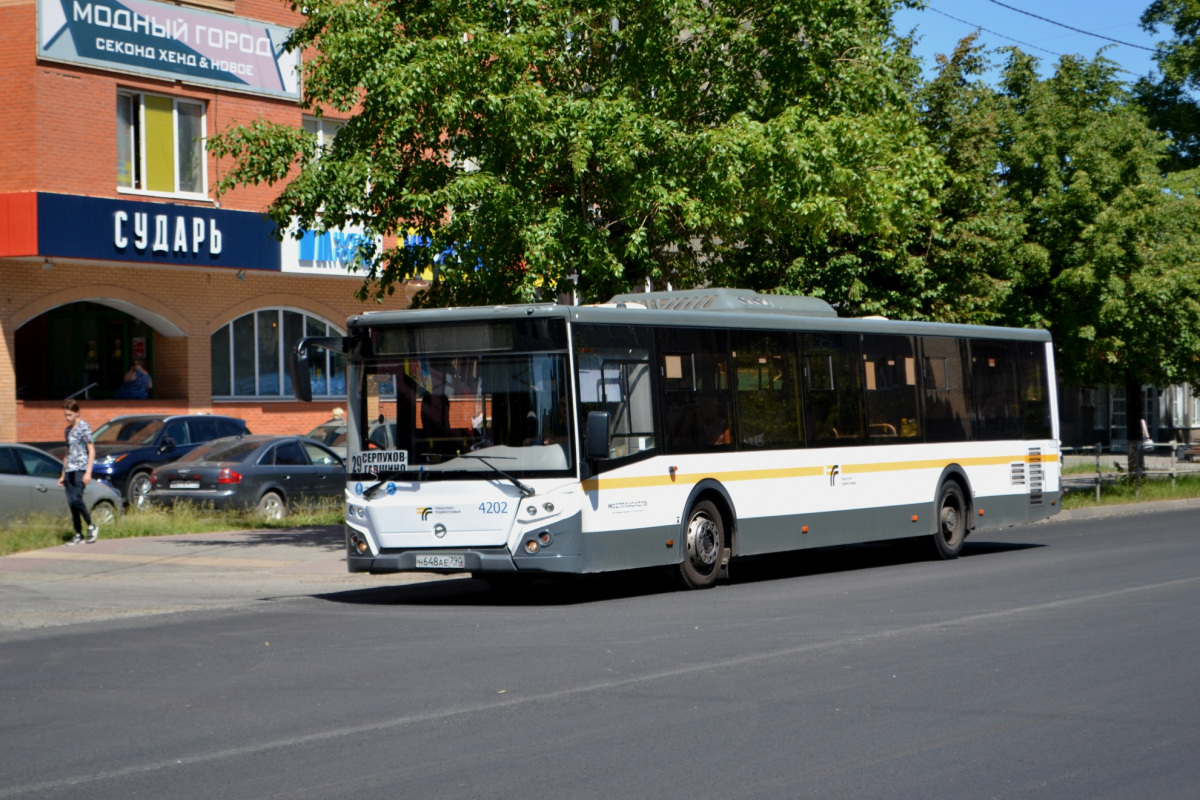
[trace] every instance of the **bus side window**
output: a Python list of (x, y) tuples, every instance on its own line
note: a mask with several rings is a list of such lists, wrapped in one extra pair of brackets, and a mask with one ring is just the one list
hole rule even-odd
[(1045, 439), (1051, 437), (1051, 425), (1045, 344), (1038, 342), (1019, 342), (1018, 347), (1018, 365), (1019, 397), (1022, 426), (1022, 437), (1026, 439)]
[(734, 374), (733, 382), (739, 447), (743, 449), (772, 448), (796, 448), (804, 446), (796, 357), (795, 337), (791, 334), (738, 332), (732, 334)]
[(665, 445), (669, 453), (705, 452), (728, 447), (733, 441), (727, 335), (724, 331), (697, 329), (659, 329), (657, 333), (662, 356), (660, 366), (663, 391), (661, 399), (664, 411)]
[(977, 440), (1019, 439), (1022, 435), (1017, 373), (1017, 343), (1013, 341), (971, 339), (970, 343), (972, 382), (974, 398), (973, 436)]
[(860, 338), (858, 334), (810, 333), (803, 335), (803, 361), (805, 373), (804, 410), (809, 445), (818, 447), (857, 445), (865, 442), (865, 422), (864, 418)]
[(972, 402), (965, 367), (967, 360), (965, 356), (966, 341), (954, 338), (922, 336), (923, 368), (922, 374), (924, 407), (923, 416), (927, 442), (960, 442), (969, 440)]
[(579, 430), (586, 453), (586, 422), (589, 411), (607, 411), (609, 415), (609, 460), (596, 463), (595, 467), (600, 471), (612, 468), (620, 459), (643, 457), (655, 451), (658, 446), (654, 415), (652, 367), (650, 359), (652, 333), (648, 329), (625, 326), (593, 325), (578, 325), (573, 329), (579, 398)]
[(917, 376), (914, 337), (893, 335), (864, 335), (862, 343), (868, 433), (872, 441), (920, 439), (922, 435), (918, 419)]

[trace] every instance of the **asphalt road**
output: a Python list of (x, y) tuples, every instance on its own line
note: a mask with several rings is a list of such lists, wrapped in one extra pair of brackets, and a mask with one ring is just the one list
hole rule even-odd
[(650, 575), (543, 585), (516, 599), (467, 579), (408, 585), (330, 586), (314, 594), (277, 594), (229, 606), (0, 632), (0, 798), (682, 797), (927, 798), (1192, 798), (1200, 785), (1200, 616), (1200, 509), (1059, 522), (978, 535), (957, 562), (918, 562), (891, 546), (864, 546), (735, 565), (732, 583), (702, 593), (666, 592)]

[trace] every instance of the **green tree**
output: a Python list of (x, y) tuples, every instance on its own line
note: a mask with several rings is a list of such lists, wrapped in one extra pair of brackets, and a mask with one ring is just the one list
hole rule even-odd
[(1155, 59), (1160, 73), (1141, 78), (1135, 85), (1134, 92), (1154, 128), (1170, 136), (1169, 157), (1163, 166), (1170, 172), (1200, 167), (1200, 107), (1192, 93), (1200, 87), (1200, 0), (1154, 0), (1141, 17), (1142, 27), (1153, 34), (1165, 28), (1173, 34), (1172, 38), (1159, 44)]
[(1009, 201), (998, 173), (999, 143), (1007, 109), (999, 93), (981, 79), (988, 63), (973, 34), (960, 41), (951, 56), (939, 55), (936, 75), (918, 88), (917, 101), (923, 127), (944, 161), (943, 182), (937, 193), (938, 213), (929, 219), (926, 229), (909, 246), (910, 257), (921, 261), (931, 290), (924, 301), (922, 317), (939, 321), (981, 324), (1002, 324), (1015, 279), (1027, 268), (1036, 270), (1042, 259), (1039, 249), (1024, 242), (1026, 230), (1024, 215), (1020, 206)]
[(1108, 60), (1063, 57), (1051, 78), (1039, 79), (1035, 60), (1014, 50), (1004, 70), (1000, 89), (1007, 111), (997, 148), (998, 177), (1008, 199), (1024, 214), (1025, 245), (1040, 255), (1026, 260), (1009, 296), (1005, 317), (1010, 324), (1047, 327), (1054, 333), (1063, 375), (1081, 384), (1115, 384), (1127, 387), (1129, 438), (1140, 439), (1141, 386), (1200, 380), (1200, 204), (1193, 190), (1181, 191), (1186, 175), (1170, 181), (1159, 172), (1168, 141), (1150, 127)]
[(268, 212), (283, 230), (295, 220), (307, 230), (361, 223), (376, 233), (415, 231), (429, 246), (362, 251), (363, 297), (392, 291), (395, 283), (435, 265), (438, 280), (418, 302), (427, 305), (491, 303), (553, 296), (576, 280), (583, 300), (598, 300), (648, 281), (657, 287), (725, 284), (822, 295), (855, 311), (920, 315), (930, 304), (929, 274), (908, 246), (936, 212), (934, 193), (942, 181), (940, 159), (923, 135), (911, 102), (916, 65), (891, 30), (891, 12), (905, 0), (680, 0), (647, 2), (560, 0), (365, 0), (308, 0), (296, 6), (308, 15), (289, 43), (317, 54), (304, 62), (304, 108), (336, 110), (350, 121), (318, 159), (314, 139), (299, 131), (257, 120), (215, 136), (209, 148), (234, 162), (219, 189), (263, 181), (283, 187)]

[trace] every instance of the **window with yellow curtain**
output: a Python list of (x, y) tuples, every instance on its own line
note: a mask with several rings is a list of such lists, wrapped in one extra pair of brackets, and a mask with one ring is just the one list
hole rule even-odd
[(206, 194), (204, 149), (205, 127), (205, 105), (201, 102), (158, 95), (119, 91), (117, 98), (118, 142), (118, 186), (125, 189), (165, 194)]

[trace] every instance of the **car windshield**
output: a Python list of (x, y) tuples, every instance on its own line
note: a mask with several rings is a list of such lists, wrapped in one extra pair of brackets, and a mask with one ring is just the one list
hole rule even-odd
[(155, 418), (127, 418), (111, 420), (98, 428), (93, 435), (94, 442), (101, 444), (132, 444), (147, 445), (153, 443), (155, 437), (163, 425), (163, 420)]
[[(545, 477), (568, 474), (575, 464), (568, 359), (565, 350), (565, 330), (562, 326), (524, 327), (514, 322), (498, 332), (493, 323), (478, 352), (434, 355), (377, 358), (362, 366), (365, 432), (360, 451), (403, 451), (407, 470), (428, 479), (463, 472), (497, 474), (497, 470), (518, 477)], [(407, 341), (449, 350), (461, 329), (422, 336), (406, 332)], [(541, 348), (543, 352), (486, 352), (490, 349), (506, 351)], [(564, 352), (543, 351), (560, 345)]]
[(193, 450), (178, 460), (179, 463), (208, 461), (219, 462), (239, 462), (245, 460), (248, 455), (259, 448), (263, 442), (257, 441), (249, 441), (239, 438), (233, 438), (214, 441)]

